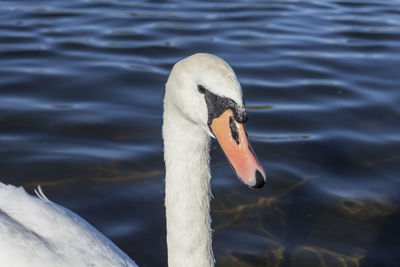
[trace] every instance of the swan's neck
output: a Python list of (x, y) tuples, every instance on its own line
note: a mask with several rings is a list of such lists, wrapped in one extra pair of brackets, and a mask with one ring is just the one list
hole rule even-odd
[(210, 139), (201, 127), (186, 119), (181, 113), (173, 104), (168, 102), (167, 95), (164, 101), (164, 121), (163, 128), (164, 150), (164, 158), (166, 166), (166, 195), (165, 199), (167, 227), (168, 264), (170, 267), (181, 266), (213, 266), (214, 261), (211, 244), (211, 234), (209, 208), (210, 194), (209, 146)]

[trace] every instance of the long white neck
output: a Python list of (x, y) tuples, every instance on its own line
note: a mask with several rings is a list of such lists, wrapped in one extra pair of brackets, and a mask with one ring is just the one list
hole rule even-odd
[(168, 99), (167, 93), (164, 100), (163, 130), (164, 148), (164, 158), (166, 166), (166, 184), (165, 199), (167, 226), (168, 267), (186, 266), (197, 267), (214, 266), (214, 260), (212, 252), (209, 208), (210, 204), (210, 184), (209, 151), (210, 138), (201, 127), (187, 119)]

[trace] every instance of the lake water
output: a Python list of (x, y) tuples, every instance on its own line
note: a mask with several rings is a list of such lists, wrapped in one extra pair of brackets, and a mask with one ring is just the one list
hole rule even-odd
[(162, 101), (166, 79), (174, 62), (196, 52), (209, 52), (222, 57), (234, 67), (242, 86), (249, 115), (247, 128), (250, 139), (269, 176), (269, 181), (261, 191), (250, 190), (236, 179), (216, 142), (212, 147), (212, 189), (213, 245), (218, 266), (399, 266), (400, 258), (400, 87), (400, 1), (329, 0), (325, 1), (120, 1), (114, 0), (80, 1), (0, 1), (0, 176), (2, 182), (23, 185), (29, 193), (40, 184), (48, 197), (79, 214), (111, 239), (141, 266), (167, 266), (164, 208), (164, 170), (161, 135)]

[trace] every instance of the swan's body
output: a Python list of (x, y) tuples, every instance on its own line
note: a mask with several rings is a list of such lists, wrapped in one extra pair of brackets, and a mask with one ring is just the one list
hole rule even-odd
[[(208, 54), (196, 54), (177, 63), (172, 70), (166, 86), (163, 121), (164, 156), (166, 168), (166, 196), (165, 201), (167, 221), (168, 265), (173, 266), (205, 267), (214, 265), (211, 242), (210, 217), (209, 213), (210, 187), (209, 149), (210, 137), (216, 137), (220, 143), (238, 177), (246, 184), (254, 188), (262, 187), (265, 180), (265, 173), (248, 144), (243, 125), (247, 118), (242, 100), (241, 89), (233, 71), (224, 60)], [(81, 218), (72, 212), (50, 201), (39, 191), (39, 198), (27, 194), (23, 189), (0, 183), (0, 266), (14, 267), (37, 266), (43, 267), (52, 266), (137, 266), (131, 259), (98, 231)]]
[(131, 259), (108, 239), (79, 216), (65, 208), (50, 201), (42, 194), (40, 198), (27, 194), (24, 189), (0, 183), (0, 266), (9, 267), (60, 267), (101, 266), (108, 267), (112, 266), (129, 267), (137, 266)]

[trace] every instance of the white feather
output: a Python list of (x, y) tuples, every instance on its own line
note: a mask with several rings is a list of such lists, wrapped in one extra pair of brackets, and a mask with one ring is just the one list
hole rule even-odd
[(134, 262), (123, 252), (97, 230), (76, 214), (48, 200), (39, 187), (40, 198), (27, 194), (23, 188), (0, 183), (0, 266), (16, 267), (29, 266), (35, 267), (56, 266), (136, 266)]
[(45, 195), (42, 190), (41, 186), (40, 185), (36, 188), (38, 189), (34, 189), (35, 194), (41, 199), (45, 201), (49, 201), (50, 203), (50, 201)]

